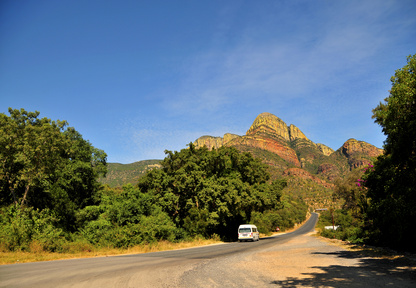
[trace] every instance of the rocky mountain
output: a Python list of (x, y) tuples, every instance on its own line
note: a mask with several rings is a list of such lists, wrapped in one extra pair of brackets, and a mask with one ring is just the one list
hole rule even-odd
[[(266, 162), (275, 162), (275, 165), (268, 163), (272, 166), (278, 166), (283, 170), (294, 167), (301, 168), (313, 174), (328, 174), (329, 170), (333, 171), (337, 169), (341, 172), (364, 166), (373, 161), (378, 155), (382, 154), (383, 150), (365, 142), (352, 139), (347, 140), (342, 147), (335, 151), (326, 145), (319, 143), (315, 143), (308, 139), (302, 131), (293, 124), (289, 125), (271, 113), (262, 113), (256, 117), (253, 123), (244, 136), (240, 136), (233, 134), (225, 134), (223, 138), (221, 137), (204, 136), (197, 139), (194, 143), (197, 147), (207, 146), (208, 149), (218, 148), (224, 145), (229, 146), (233, 146), (240, 150), (253, 152), (256, 154), (267, 154), (267, 157), (258, 156)], [(275, 160), (268, 159), (270, 155), (266, 152), (269, 152), (278, 156)], [(263, 150), (264, 152), (255, 152), (257, 150)]]
[[(203, 136), (197, 139), (194, 144), (197, 148), (205, 146), (209, 149), (216, 148), (223, 146), (234, 146), (243, 151), (260, 149), (278, 155), (288, 167), (281, 168), (294, 167), (302, 168), (314, 174), (327, 170), (325, 165), (326, 159), (330, 162), (339, 161), (343, 162), (347, 161), (349, 170), (366, 165), (379, 155), (383, 153), (383, 150), (363, 141), (358, 141), (354, 139), (350, 139), (344, 143), (344, 145), (336, 151), (325, 145), (320, 143), (315, 143), (308, 139), (299, 128), (292, 124), (288, 125), (281, 119), (270, 113), (261, 113), (255, 120), (244, 136), (240, 136), (228, 133), (221, 137)], [(341, 157), (346, 159), (337, 159)], [(335, 153), (337, 155), (331, 156)]]
[[(298, 195), (304, 199), (312, 206), (318, 206), (327, 205), (334, 186), (334, 179), (347, 175), (352, 169), (364, 167), (373, 162), (377, 156), (382, 154), (383, 150), (365, 142), (352, 139), (347, 140), (340, 148), (335, 151), (326, 145), (310, 141), (301, 130), (293, 124), (288, 125), (281, 119), (270, 113), (263, 113), (258, 115), (244, 136), (227, 133), (222, 137), (203, 136), (195, 140), (194, 144), (197, 148), (205, 146), (209, 149), (217, 149), (222, 146), (232, 146), (240, 151), (249, 152), (255, 157), (260, 159), (269, 166), (269, 170), (273, 179), (285, 178), (288, 182), (287, 190)], [(109, 163), (107, 177), (99, 180), (103, 183), (114, 187), (129, 183), (135, 184), (140, 177), (149, 169), (158, 168), (160, 160), (147, 160), (129, 164)]]
[(213, 148), (217, 149), (222, 146), (224, 145), (233, 139), (240, 136), (234, 134), (226, 133), (223, 137), (203, 136), (197, 139), (194, 143), (197, 147), (201, 147), (205, 146), (209, 148), (210, 150)]
[[(209, 149), (218, 148), (222, 146), (233, 146), (239, 150), (252, 153), (254, 157), (260, 158), (265, 163), (269, 165), (273, 179), (285, 178), (299, 190), (299, 187), (319, 193), (320, 191), (327, 196), (334, 185), (333, 180), (346, 174), (353, 169), (366, 166), (374, 161), (377, 156), (382, 154), (383, 150), (365, 142), (352, 139), (348, 140), (336, 151), (321, 143), (315, 143), (308, 139), (302, 131), (293, 124), (288, 125), (281, 119), (270, 113), (263, 113), (258, 115), (243, 137), (233, 134), (226, 134), (222, 137), (202, 136), (193, 143), (197, 147), (205, 146)], [(302, 196), (306, 198), (311, 194), (302, 192)]]

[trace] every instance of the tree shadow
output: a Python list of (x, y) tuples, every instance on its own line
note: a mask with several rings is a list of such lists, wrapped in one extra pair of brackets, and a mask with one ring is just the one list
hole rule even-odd
[(415, 262), (410, 259), (403, 256), (390, 257), (386, 258), (369, 258), (367, 251), (339, 251), (326, 253), (319, 252), (311, 253), (315, 255), (333, 255), (337, 257), (348, 259), (357, 259), (358, 264), (354, 266), (330, 265), (332, 266), (314, 266), (310, 268), (320, 269), (323, 272), (311, 273), (302, 273), (304, 278), (291, 277), (281, 281), (273, 281), (269, 284), (274, 284), (280, 287), (335, 287), (339, 288), (360, 287), (366, 287), (364, 288), (385, 286), (392, 287), (416, 287), (416, 267)]

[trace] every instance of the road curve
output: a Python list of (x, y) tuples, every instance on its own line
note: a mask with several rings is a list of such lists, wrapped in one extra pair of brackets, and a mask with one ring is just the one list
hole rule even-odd
[(187, 249), (140, 254), (78, 259), (4, 265), (0, 266), (0, 287), (101, 287), (174, 287), (181, 274), (192, 269), (197, 265), (216, 258), (228, 256), (235, 254), (259, 251), (280, 243), (284, 243), (297, 236), (305, 234), (313, 230), (318, 218), (317, 214), (313, 213), (309, 220), (302, 226), (293, 232), (272, 237), (261, 238), (258, 242), (229, 243), (218, 245), (212, 245)]

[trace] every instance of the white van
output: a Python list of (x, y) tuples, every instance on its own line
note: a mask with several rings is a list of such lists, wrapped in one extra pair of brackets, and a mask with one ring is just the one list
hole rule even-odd
[(240, 225), (238, 229), (238, 242), (246, 240), (257, 241), (259, 240), (259, 232), (256, 226), (251, 224), (243, 224), (245, 225)]

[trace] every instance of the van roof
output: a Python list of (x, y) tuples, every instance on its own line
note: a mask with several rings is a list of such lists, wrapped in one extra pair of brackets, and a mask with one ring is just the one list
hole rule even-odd
[(255, 225), (251, 224), (243, 224), (238, 227), (257, 227)]

